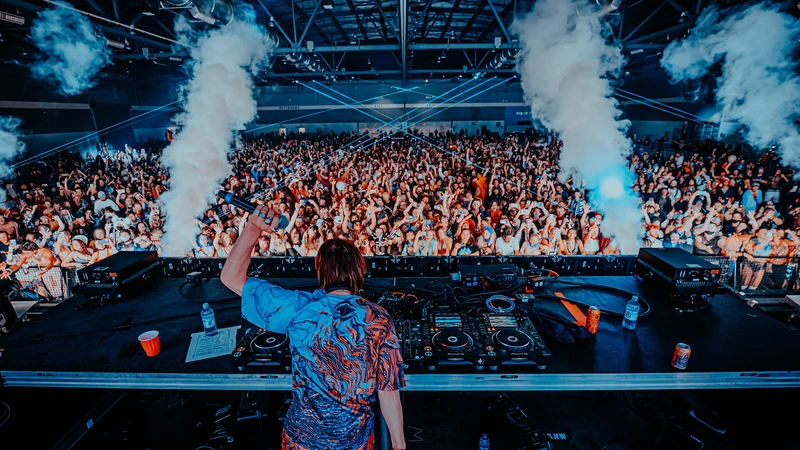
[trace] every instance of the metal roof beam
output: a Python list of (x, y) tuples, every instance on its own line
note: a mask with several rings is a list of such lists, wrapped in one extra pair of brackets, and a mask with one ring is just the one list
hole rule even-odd
[(334, 15), (330, 14), (330, 11), (329, 13), (330, 17), (334, 25), (342, 36), (343, 38), (343, 42), (349, 42), (350, 38), (345, 31), (340, 23)]
[(680, 24), (646, 35), (628, 41), (623, 44), (626, 47), (630, 47), (631, 44), (635, 44), (645, 42), (651, 39), (661, 37), (677, 31), (681, 31), (691, 27), (695, 24), (693, 19)]
[(298, 45), (302, 43), (310, 27), (313, 22), (314, 17), (315, 17), (320, 6), (321, 6), (322, 0), (317, 0), (315, 7), (300, 37), (297, 41)]
[(88, 3), (98, 12), (105, 17), (107, 17), (107, 15), (104, 10), (100, 8), (100, 6), (93, 0), (87, 0)]
[[(513, 8), (515, 2), (510, 2), (502, 11), (499, 16), (495, 15), (497, 22), (492, 22), (476, 40), (476, 41), (480, 42), (491, 32), (499, 25), (501, 26), (506, 37), (509, 43), (512, 39), (502, 23), (502, 19), (499, 17), (506, 17)], [(490, 7), (492, 7), (491, 1), (487, 1)]]
[(455, 0), (453, 7), (453, 9), (450, 13), (440, 34), (439, 40), (440, 39), (444, 39), (445, 35), (449, 29), (451, 23), (455, 12), (458, 8), (460, 5), (461, 0)]
[[(491, 0), (488, 0), (488, 4), (497, 21), (497, 23), (500, 27), (504, 34), (508, 42), (512, 40), (510, 35), (507, 30), (501, 18)], [(514, 2), (509, 2), (504, 9), (504, 15), (508, 9), (513, 6)]]
[(468, 69), (466, 72), (461, 69), (434, 69), (430, 70), (422, 69), (414, 69), (409, 71), (409, 73), (414, 74), (453, 74), (472, 73), (476, 72), (489, 73), (515, 73), (515, 69), (491, 69), (486, 68), (482, 69)]
[(354, 5), (351, 0), (346, 0), (347, 3), (353, 15), (364, 40), (366, 41), (369, 40), (368, 35), (359, 17)]
[[(261, 75), (261, 78), (296, 78), (305, 77), (309, 78), (313, 77), (317, 77), (321, 78), (327, 76), (342, 76), (342, 72), (288, 72), (286, 73), (272, 73)], [(375, 71), (347, 71), (344, 75), (347, 76), (372, 75), (401, 75), (402, 72), (398, 70), (379, 70)]]
[[(311, 21), (311, 26), (317, 35), (330, 45), (333, 45), (333, 41), (328, 37), (327, 33), (322, 32), (322, 30), (315, 24)], [(308, 15), (301, 7), (297, 11), (301, 18), (307, 20), (309, 19)], [(284, 0), (284, 3), (288, 6), (292, 6), (291, 0)], [(294, 44), (299, 46), (299, 43)]]
[(428, 0), (428, 1), (425, 8), (422, 13), (423, 19), (423, 26), (421, 35), (422, 39), (423, 41), (427, 35), (427, 31), (429, 26), (429, 9), (433, 1), (434, 0)]
[(273, 22), (283, 36), (290, 45), (295, 45), (295, 44), (278, 21), (278, 20), (274, 14), (270, 12), (263, 0), (257, 0), (258, 3), (263, 10), (271, 17)]
[(467, 23), (462, 31), (461, 35), (459, 36), (459, 40), (463, 40), (467, 33), (483, 10), (488, 2), (487, 0), (483, 0), (480, 4), (476, 9), (473, 15)]
[(158, 18), (154, 16), (150, 16), (152, 20), (156, 22), (165, 32), (174, 38), (176, 37), (173, 31), (168, 27), (161, 22)]
[(623, 42), (629, 41), (634, 34), (640, 29), (668, 3), (668, 1), (664, 0), (650, 14), (632, 30), (623, 40)]
[(402, 87), (405, 88), (408, 68), (407, 60), (408, 44), (408, 4), (407, 0), (399, 0), (400, 27), (401, 29), (401, 57)]
[(385, 23), (388, 22), (389, 24), (389, 28), (391, 29), (392, 33), (398, 41), (401, 41), (400, 37), (397, 32), (392, 25), (390, 20), (389, 20), (380, 4), (381, 0), (375, 0), (376, 7), (379, 13), (383, 19), (382, 23), (384, 23), (384, 33), (386, 32), (386, 28)]

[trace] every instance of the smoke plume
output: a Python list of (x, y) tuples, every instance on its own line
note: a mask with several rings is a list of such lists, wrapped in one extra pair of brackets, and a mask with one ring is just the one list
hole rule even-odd
[(30, 66), (32, 74), (38, 79), (55, 85), (64, 96), (76, 95), (94, 86), (96, 74), (104, 67), (111, 63), (110, 52), (105, 43), (105, 39), (97, 34), (88, 18), (79, 13), (63, 7), (57, 7), (40, 12), (33, 22), (30, 33), (30, 39), (41, 53), (35, 63)]
[(721, 75), (717, 80), (716, 100), (721, 111), (714, 119), (736, 121), (745, 126), (745, 137), (752, 146), (760, 148), (777, 145), (785, 163), (800, 168), (800, 137), (795, 121), (800, 110), (800, 80), (795, 72), (795, 64), (792, 54), (797, 49), (800, 36), (800, 21), (779, 11), (777, 6), (758, 4), (724, 11), (714, 7), (706, 8), (688, 37), (680, 41), (672, 42), (665, 50), (661, 63), (675, 82), (699, 78), (718, 62), (722, 63)]
[(633, 253), (640, 246), (641, 216), (636, 195), (631, 191), (632, 176), (626, 165), (626, 158), (631, 149), (631, 143), (625, 134), (631, 122), (621, 118), (618, 102), (612, 97), (611, 80), (617, 75), (624, 63), (619, 47), (608, 43), (608, 28), (586, 1), (577, 0), (542, 0), (535, 3), (533, 11), (513, 24), (513, 30), (519, 37), (521, 48), (517, 68), (521, 78), (526, 102), (545, 127), (559, 134), (564, 145), (561, 156), (562, 175), (575, 173), (584, 180), (591, 192), (590, 200), (594, 208), (604, 214), (602, 229), (606, 235), (613, 234), (624, 253)]
[(257, 115), (256, 101), (253, 97), (254, 86), (252, 76), (267, 58), (270, 46), (265, 33), (254, 23), (254, 13), (250, 9), (245, 17), (239, 17), (232, 23), (198, 36), (191, 33), (187, 21), (180, 21), (177, 27), (183, 41), (190, 45), (191, 51), (188, 82), (183, 87), (183, 112), (174, 119), (182, 129), (176, 138), (164, 151), (161, 162), (170, 170), (170, 190), (162, 195), (166, 220), (163, 240), (167, 254), (179, 256), (184, 255), (192, 248), (192, 243), (199, 231), (197, 220), (214, 200), (219, 185), (231, 171), (228, 156), (237, 131), (241, 131)]
[[(18, 128), (21, 122), (18, 118), (0, 116), (0, 179), (4, 179), (13, 175), (14, 171), (10, 164), (19, 155), (24, 151), (25, 145), (19, 138)], [(0, 203), (5, 202), (6, 198), (6, 193), (4, 189), (0, 188)]]

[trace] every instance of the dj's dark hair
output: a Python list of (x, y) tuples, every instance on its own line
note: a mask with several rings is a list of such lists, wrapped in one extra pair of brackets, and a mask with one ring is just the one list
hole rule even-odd
[(332, 239), (323, 243), (319, 249), (315, 261), (315, 265), (319, 282), (322, 289), (337, 287), (349, 289), (353, 293), (357, 293), (362, 287), (366, 271), (366, 264), (363, 257), (355, 245), (348, 241), (340, 239)]

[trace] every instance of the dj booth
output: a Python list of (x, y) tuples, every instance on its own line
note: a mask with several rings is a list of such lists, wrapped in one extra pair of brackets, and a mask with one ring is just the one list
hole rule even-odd
[[(717, 294), (710, 305), (696, 312), (679, 312), (645, 282), (633, 275), (636, 257), (508, 258), (391, 258), (369, 258), (365, 296), (390, 310), (403, 345), (407, 391), (557, 391), (779, 388), (800, 387), (800, 334), (729, 293)], [(101, 303), (76, 295), (37, 319), (22, 324), (0, 339), (0, 378), (4, 387), (200, 390), (291, 390), (291, 376), (280, 354), (272, 353), (258, 364), (243, 364), (233, 355), (185, 363), (192, 334), (202, 330), (200, 311), (202, 299), (218, 299), (231, 295), (217, 280), (224, 260), (162, 259), (158, 278), (143, 282), (122, 299)], [(515, 312), (495, 315), (482, 304), (491, 292), (466, 292), (462, 281), (452, 280), (462, 266), (512, 264), (521, 274), (558, 272), (559, 277), (545, 277), (530, 297), (518, 296)], [(290, 289), (316, 290), (312, 259), (308, 258), (253, 259), (249, 274)], [(528, 320), (538, 315), (561, 317), (566, 323), (577, 321), (576, 310), (585, 313), (587, 304), (602, 310), (596, 335), (570, 343), (553, 339)], [(248, 328), (255, 337), (257, 331), (243, 319), (237, 299), (213, 303), (218, 328), (240, 326), (236, 340), (243, 339)], [(635, 331), (622, 329), (620, 316), (630, 295), (637, 295), (645, 302)], [(136, 338), (148, 329), (160, 331), (161, 354), (147, 358)], [(679, 342), (692, 346), (687, 369), (679, 370), (672, 366), (673, 351)], [(497, 331), (502, 331), (512, 319), (515, 339), (529, 340), (503, 349)], [(207, 277), (197, 286), (185, 287), (185, 276), (195, 271)], [(523, 289), (520, 283), (503, 290), (509, 297)], [(439, 333), (454, 328), (468, 336), (464, 345), (461, 335)], [(445, 348), (448, 341), (458, 349)]]
[[(790, 355), (800, 355), (800, 335), (730, 294), (717, 294), (709, 308), (689, 313), (679, 313), (631, 273), (636, 257), (510, 258), (368, 258), (369, 277), (365, 289), (382, 302), (387, 294), (410, 293), (417, 305), (411, 309), (426, 309), (432, 324), (437, 314), (449, 314), (446, 295), (426, 300), (433, 293), (460, 292), (459, 283), (448, 276), (464, 265), (512, 264), (521, 270), (549, 269), (561, 275), (533, 293), (533, 300), (520, 306), (518, 311), (545, 310), (572, 321), (568, 306), (554, 297), (559, 295), (580, 305), (594, 305), (605, 311), (623, 313), (627, 292), (646, 300), (651, 312), (640, 319), (635, 331), (622, 330), (620, 317), (602, 313), (597, 334), (590, 339), (570, 344), (542, 338), (551, 356), (544, 370), (532, 365), (501, 364), (496, 369), (473, 364), (440, 364), (433, 370), (406, 357), (407, 390), (457, 391), (462, 390), (599, 390), (800, 387), (800, 359)], [(163, 278), (149, 281), (123, 299), (100, 304), (76, 295), (41, 317), (18, 327), (10, 334), (0, 338), (0, 376), (5, 387), (27, 386), (131, 389), (251, 389), (274, 390), (290, 389), (290, 375), (283, 367), (266, 365), (239, 370), (233, 359), (224, 357), (185, 363), (191, 333), (202, 330), (199, 314), (201, 305), (178, 294), (187, 272), (202, 272), (208, 277), (193, 295), (211, 299), (231, 294), (217, 281), (224, 259), (168, 259), (162, 260)], [(311, 258), (254, 258), (250, 273), (287, 288), (311, 290), (317, 288)], [(242, 318), (238, 301), (213, 303), (219, 328), (240, 325), (239, 340), (251, 326)], [(139, 334), (152, 329), (160, 332), (161, 355), (147, 358), (136, 341)], [(670, 364), (676, 343), (690, 344), (692, 351), (687, 370), (676, 370)], [(608, 286), (619, 292), (578, 286), (574, 283)], [(464, 316), (479, 317), (481, 308), (472, 308)], [(395, 325), (401, 335), (404, 327)]]

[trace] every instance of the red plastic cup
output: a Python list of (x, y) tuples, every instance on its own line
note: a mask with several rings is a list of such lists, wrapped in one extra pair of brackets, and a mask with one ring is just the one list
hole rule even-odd
[(159, 335), (158, 331), (148, 331), (139, 335), (138, 339), (142, 346), (145, 352), (148, 357), (152, 357), (158, 355), (160, 352), (160, 342)]

